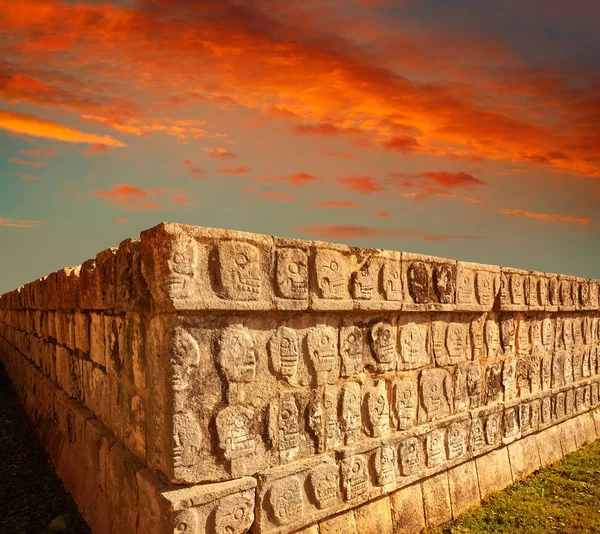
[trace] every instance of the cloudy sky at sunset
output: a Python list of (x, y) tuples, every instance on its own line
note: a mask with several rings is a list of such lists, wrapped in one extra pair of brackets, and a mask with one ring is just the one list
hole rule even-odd
[(596, 0), (311, 0), (296, 2), (277, 0), (116, 0), (112, 2), (55, 0), (0, 0), (0, 293), (68, 265), (77, 265), (100, 251), (165, 220), (198, 225), (431, 254), (456, 259), (600, 278), (600, 2)]

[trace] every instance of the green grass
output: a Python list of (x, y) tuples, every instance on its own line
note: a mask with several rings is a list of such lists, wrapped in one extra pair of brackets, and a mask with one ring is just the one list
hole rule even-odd
[(600, 439), (565, 458), (552, 466), (540, 470), (524, 480), (513, 484), (500, 493), (489, 495), (480, 506), (468, 511), (458, 519), (428, 531), (432, 534), (455, 534), (472, 533), (476, 534), (509, 533), (532, 534), (557, 533), (563, 534), (580, 533), (600, 533)]

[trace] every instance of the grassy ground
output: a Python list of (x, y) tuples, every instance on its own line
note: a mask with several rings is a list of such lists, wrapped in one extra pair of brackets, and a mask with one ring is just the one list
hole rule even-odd
[(56, 476), (48, 457), (37, 437), (2, 365), (0, 363), (0, 533), (37, 534), (54, 532), (90, 534), (90, 530), (77, 513), (76, 507), (69, 495), (65, 492), (60, 481)]
[(543, 534), (600, 533), (600, 440), (599, 440), (572, 454), (553, 466), (542, 469), (523, 481), (515, 483), (501, 493), (488, 496), (481, 507), (477, 507), (459, 518), (429, 532), (437, 534), (494, 534), (498, 533)]

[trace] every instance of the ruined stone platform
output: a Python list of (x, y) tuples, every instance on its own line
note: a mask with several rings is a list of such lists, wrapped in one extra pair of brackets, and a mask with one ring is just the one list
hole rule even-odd
[(73, 268), (64, 269), (0, 296), (0, 356), (64, 484), (94, 533), (139, 534), (183, 532), (227, 534), (344, 533), (416, 532), (455, 517), (484, 497), (600, 436), (600, 336), (599, 281), (464, 262), (406, 253), (163, 223)]

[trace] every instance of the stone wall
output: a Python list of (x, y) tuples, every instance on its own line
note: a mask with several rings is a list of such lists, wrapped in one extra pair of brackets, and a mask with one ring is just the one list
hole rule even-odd
[(75, 268), (64, 269), (0, 297), (0, 355), (59, 473), (94, 532), (143, 533), (184, 532), (255, 533), (413, 532), (456, 516), (483, 497), (592, 440), (600, 430), (600, 336), (599, 281), (476, 264), (402, 253), (163, 223)]

